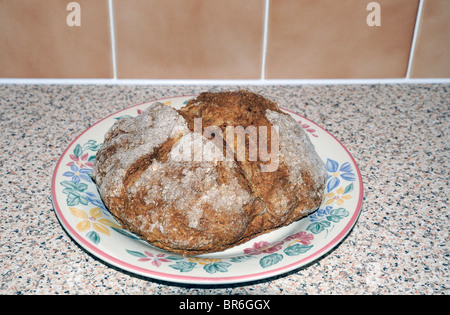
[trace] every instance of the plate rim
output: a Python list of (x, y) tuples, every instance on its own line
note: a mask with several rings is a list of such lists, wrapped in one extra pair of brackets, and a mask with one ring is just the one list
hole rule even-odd
[(349, 234), (356, 223), (361, 213), (364, 192), (361, 172), (355, 159), (346, 147), (332, 134), (324, 128), (311, 120), (291, 110), (281, 107), (280, 109), (295, 115), (313, 124), (321, 129), (334, 139), (344, 150), (354, 165), (359, 184), (359, 197), (353, 214), (349, 221), (339, 234), (337, 235), (322, 248), (301, 259), (289, 264), (281, 266), (277, 268), (265, 271), (243, 275), (235, 276), (209, 277), (181, 275), (174, 274), (152, 270), (137, 266), (124, 261), (110, 255), (87, 241), (69, 224), (61, 210), (57, 200), (56, 191), (56, 177), (63, 159), (69, 150), (78, 139), (83, 136), (86, 132), (110, 117), (135, 107), (150, 103), (172, 99), (191, 97), (199, 95), (197, 94), (162, 98), (135, 104), (112, 113), (97, 121), (82, 132), (68, 145), (59, 158), (52, 176), (52, 201), (53, 207), (59, 221), (65, 230), (77, 244), (97, 258), (105, 263), (110, 264), (118, 268), (147, 278), (178, 283), (191, 284), (229, 284), (256, 281), (273, 277), (289, 272), (302, 267), (320, 258), (325, 254), (331, 251), (340, 244), (343, 239)]

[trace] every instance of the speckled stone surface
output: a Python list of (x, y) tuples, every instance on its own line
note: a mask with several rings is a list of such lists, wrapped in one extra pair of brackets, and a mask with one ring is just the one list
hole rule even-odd
[[(449, 181), (450, 160), (449, 147), (450, 107), (450, 85), (360, 85), (326, 86), (142, 86), (1, 85), (0, 93), (0, 294), (449, 294)], [(161, 98), (236, 88), (247, 88), (275, 100), (280, 104), (316, 122), (337, 137), (349, 150), (357, 161), (362, 174), (365, 191), (362, 213), (352, 232), (335, 250), (308, 266), (277, 278), (255, 283), (216, 287), (188, 287), (154, 281), (129, 274), (104, 264), (79, 247), (66, 233), (58, 221), (50, 200), (52, 175), (58, 159), (70, 142), (85, 129), (107, 115), (130, 105)]]

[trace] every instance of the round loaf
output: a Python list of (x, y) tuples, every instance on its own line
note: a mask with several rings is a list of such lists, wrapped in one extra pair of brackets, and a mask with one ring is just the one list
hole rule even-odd
[(305, 132), (293, 118), (279, 110), (275, 103), (259, 95), (246, 91), (203, 93), (188, 102), (186, 106), (178, 110), (160, 103), (153, 104), (135, 118), (123, 118), (117, 121), (106, 134), (104, 142), (97, 154), (92, 175), (104, 203), (112, 214), (123, 226), (151, 244), (168, 251), (185, 255), (194, 255), (225, 250), (261, 234), (291, 223), (315, 211), (321, 204), (327, 175), (325, 167)]

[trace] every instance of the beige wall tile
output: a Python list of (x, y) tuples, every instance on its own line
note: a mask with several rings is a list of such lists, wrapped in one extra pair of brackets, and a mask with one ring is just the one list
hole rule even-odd
[(426, 0), (423, 7), (421, 23), (416, 44), (415, 54), (411, 71), (411, 77), (418, 78), (450, 78), (450, 0)]
[(367, 6), (371, 1), (355, 0), (272, 0), (270, 5), (269, 32), (266, 71), (266, 77), (271, 79), (284, 78), (384, 78), (405, 77), (407, 68), (418, 5), (418, 0), (377, 0), (381, 7), (381, 27), (369, 27), (365, 21), (370, 12), (366, 10)]
[(182, 79), (259, 79), (261, 68), (264, 6), (264, 0), (119, 0), (114, 0), (116, 23), (117, 70), (119, 78)]
[(69, 27), (66, 22), (67, 15), (71, 12), (66, 10), (69, 1), (53, 0), (40, 1), (36, 0), (0, 0), (0, 77), (21, 78), (108, 78), (112, 77), (111, 47), (110, 41), (108, 7), (107, 0), (77, 0), (81, 7), (81, 27)]

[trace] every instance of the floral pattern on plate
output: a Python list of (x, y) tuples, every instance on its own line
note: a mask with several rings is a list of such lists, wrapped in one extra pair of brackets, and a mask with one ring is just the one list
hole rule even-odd
[[(88, 129), (73, 142), (62, 156), (55, 171), (53, 179), (53, 199), (55, 210), (63, 226), (79, 244), (99, 258), (126, 270), (142, 275), (170, 281), (189, 283), (230, 283), (255, 280), (272, 276), (303, 266), (332, 249), (350, 230), (359, 215), (362, 197), (362, 185), (359, 171), (353, 159), (346, 149), (338, 141), (319, 126), (294, 113), (289, 114), (294, 117), (310, 136), (326, 166), (328, 175), (323, 202), (319, 209), (311, 215), (277, 231), (262, 235), (246, 243), (224, 252), (190, 257), (186, 257), (167, 252), (152, 246), (130, 232), (122, 228), (105, 207), (95, 185), (90, 177), (96, 153), (100, 146), (104, 135), (115, 120), (140, 114), (151, 102), (132, 107), (109, 116)], [(191, 97), (180, 97), (164, 100), (164, 104), (181, 107)], [(330, 150), (330, 146), (340, 150)]]

